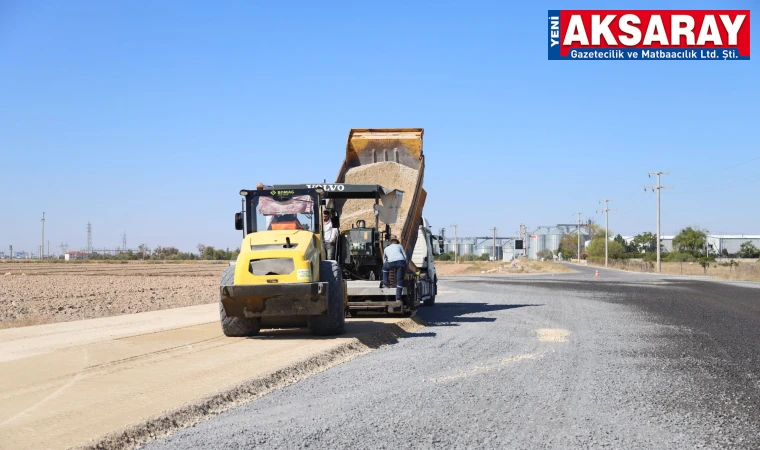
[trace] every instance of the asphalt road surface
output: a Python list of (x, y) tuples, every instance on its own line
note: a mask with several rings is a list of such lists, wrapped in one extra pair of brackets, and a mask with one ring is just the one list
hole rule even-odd
[(429, 325), (394, 344), (359, 357), (145, 447), (152, 450), (197, 448), (264, 449), (300, 448), (321, 449), (356, 448), (378, 449), (415, 448), (623, 448), (627, 449), (760, 448), (760, 289), (747, 285), (600, 270), (601, 278), (594, 278), (594, 269), (579, 267), (577, 273), (518, 277), (475, 277), (442, 281), (437, 305), (418, 312)]

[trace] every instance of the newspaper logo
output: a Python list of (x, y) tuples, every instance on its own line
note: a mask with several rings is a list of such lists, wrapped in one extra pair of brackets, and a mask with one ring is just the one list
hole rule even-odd
[(548, 10), (548, 60), (750, 60), (750, 10)]

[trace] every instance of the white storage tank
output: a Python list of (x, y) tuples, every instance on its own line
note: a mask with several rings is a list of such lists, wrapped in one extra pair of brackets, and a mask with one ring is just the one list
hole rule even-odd
[(496, 242), (496, 246), (494, 250), (493, 239), (490, 239), (485, 241), (479, 242), (476, 248), (475, 256), (480, 256), (483, 254), (488, 254), (491, 260), (501, 260), (503, 252), (499, 241)]

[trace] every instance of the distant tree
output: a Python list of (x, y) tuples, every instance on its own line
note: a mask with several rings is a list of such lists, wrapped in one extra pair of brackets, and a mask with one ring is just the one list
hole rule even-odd
[(551, 260), (555, 257), (552, 251), (548, 249), (544, 249), (540, 251), (535, 255), (539, 258)]
[(739, 265), (739, 262), (738, 262), (733, 259), (732, 259), (727, 262), (724, 262), (720, 263), (720, 265), (726, 267), (726, 266), (729, 267), (730, 274), (732, 272), (732, 268)]
[(723, 250), (722, 248), (721, 255), (724, 257), (729, 257), (729, 253), (727, 249), (725, 247)]
[[(590, 224), (586, 226), (590, 239), (591, 240), (599, 238), (606, 238), (606, 232), (605, 228), (601, 227), (600, 225), (594, 224)], [(610, 236), (614, 234), (610, 229), (609, 234)]]
[(149, 251), (149, 249), (147, 245), (145, 244), (140, 244), (138, 247), (139, 255), (141, 257), (139, 258), (144, 260), (146, 255)]
[(714, 257), (702, 257), (698, 259), (699, 264), (703, 267), (704, 273), (707, 274), (707, 270), (710, 266), (710, 263), (716, 262)]
[(436, 256), (435, 259), (439, 261), (452, 261), (454, 260), (454, 256), (453, 252), (447, 252)]
[(747, 241), (742, 243), (740, 247), (739, 253), (738, 253), (741, 258), (756, 258), (760, 257), (760, 251), (751, 241)]
[(206, 246), (203, 244), (198, 243), (196, 247), (198, 251), (198, 254), (201, 258), (204, 255)]
[[(605, 243), (603, 238), (597, 238), (590, 242), (587, 248), (588, 255), (594, 258), (605, 258)], [(608, 249), (609, 259), (620, 259), (625, 252), (625, 247), (616, 240), (608, 241)]]
[[(562, 254), (564, 258), (571, 259), (577, 259), (577, 241), (578, 237), (577, 233), (570, 233), (572, 234), (567, 234), (562, 237), (558, 249), (558, 253)], [(584, 243), (584, 239), (581, 237), (581, 248), (583, 248)]]
[(656, 234), (649, 232), (645, 232), (635, 236), (631, 242), (632, 250), (639, 253), (652, 252), (656, 252)]
[[(688, 253), (676, 252), (668, 252), (663, 254), (662, 261), (667, 262), (691, 262), (698, 261), (696, 257)], [(656, 261), (656, 254), (652, 253), (648, 253), (647, 255), (651, 255), (650, 257), (652, 261)]]
[(678, 235), (673, 240), (673, 248), (677, 251), (691, 254), (698, 257), (702, 252), (705, 246), (707, 234), (706, 230), (701, 230), (697, 228), (687, 227), (680, 231)]
[(488, 253), (482, 253), (480, 257), (478, 259), (481, 261), (488, 261), (491, 259), (491, 255)]
[(611, 241), (608, 245), (608, 251), (610, 259), (619, 259), (623, 258), (624, 254), (626, 253), (626, 249), (625, 245), (621, 244), (617, 241)]
[(240, 252), (240, 247), (232, 252), (229, 248), (225, 249), (216, 249), (212, 246), (205, 246), (204, 248), (203, 259), (208, 260), (235, 260), (238, 256)]

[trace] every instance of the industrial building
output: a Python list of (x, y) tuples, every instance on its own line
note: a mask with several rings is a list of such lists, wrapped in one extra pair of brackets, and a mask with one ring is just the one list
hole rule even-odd
[(471, 255), (479, 257), (484, 254), (488, 254), (491, 260), (502, 260), (504, 256), (504, 252), (503, 248), (508, 240), (496, 238), (496, 246), (494, 249), (494, 240), (491, 238), (472, 238), (468, 237), (458, 239), (455, 246), (454, 239), (447, 239), (444, 245), (444, 252), (456, 252), (458, 256)]
[(760, 235), (748, 235), (740, 234), (730, 235), (708, 235), (707, 240), (708, 248), (711, 253), (723, 254), (724, 250), (730, 255), (734, 255), (738, 253), (742, 244), (749, 241), (757, 248), (760, 248)]
[[(566, 230), (557, 226), (543, 226), (537, 228), (530, 236), (528, 244), (528, 257), (532, 259), (538, 259), (538, 254), (545, 250), (551, 251), (553, 255), (557, 255), (561, 240), (566, 233)], [(586, 236), (582, 235), (584, 242)]]
[[(528, 235), (523, 249), (515, 249), (515, 238), (497, 238), (495, 250), (492, 238), (476, 238), (468, 237), (458, 238), (456, 246), (453, 239), (447, 239), (444, 246), (446, 252), (456, 252), (459, 256), (472, 255), (479, 257), (484, 254), (488, 254), (491, 260), (497, 260), (510, 261), (518, 257), (527, 257), (533, 259), (538, 259), (538, 254), (545, 250), (551, 251), (553, 256), (557, 255), (561, 240), (565, 235), (576, 231), (567, 225), (559, 225), (557, 226), (541, 226)], [(720, 256), (724, 254), (724, 250), (732, 257), (738, 253), (742, 244), (749, 241), (756, 247), (760, 249), (760, 235), (738, 234), (727, 235), (709, 234), (707, 238), (708, 251), (712, 255)], [(665, 252), (672, 252), (674, 235), (663, 235), (661, 242)], [(590, 244), (590, 236), (586, 233), (581, 234), (582, 239), (581, 243), (584, 249)], [(629, 244), (635, 236), (623, 236), (624, 240)], [(581, 224), (582, 232), (586, 224)], [(610, 241), (614, 238), (611, 234)]]
[[(557, 226), (546, 226), (538, 227), (533, 233), (527, 234), (521, 248), (516, 248), (516, 241), (523, 239), (518, 237), (497, 237), (495, 248), (493, 238), (477, 238), (467, 237), (459, 238), (456, 243), (450, 238), (445, 240), (444, 251), (449, 252), (456, 252), (459, 256), (472, 255), (479, 257), (487, 253), (492, 261), (510, 261), (516, 258), (523, 257), (538, 259), (538, 253), (544, 250), (552, 251), (552, 256), (556, 255), (562, 238), (573, 225), (559, 225)], [(585, 240), (586, 234), (582, 234)]]
[(89, 254), (87, 252), (81, 251), (72, 251), (65, 253), (64, 258), (66, 261), (73, 260), (85, 260), (89, 258)]

